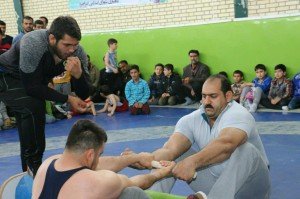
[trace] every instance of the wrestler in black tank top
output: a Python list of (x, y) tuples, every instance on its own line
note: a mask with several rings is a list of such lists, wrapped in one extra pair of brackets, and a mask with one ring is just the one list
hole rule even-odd
[(67, 180), (74, 174), (79, 171), (83, 169), (85, 169), (88, 167), (82, 167), (66, 171), (61, 171), (63, 172), (57, 171), (56, 171), (54, 167), (55, 161), (58, 159), (56, 159), (52, 161), (47, 170), (44, 185), (42, 191), (39, 197), (39, 199), (57, 199), (59, 193), (62, 187)]

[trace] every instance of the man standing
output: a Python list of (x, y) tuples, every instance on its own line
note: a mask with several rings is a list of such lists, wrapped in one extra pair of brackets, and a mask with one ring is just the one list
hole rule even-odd
[(21, 40), (22, 37), (27, 33), (33, 31), (33, 18), (29, 16), (25, 16), (22, 21), (22, 29), (23, 27), (22, 33), (21, 31), (18, 35), (13, 38), (13, 40), (12, 44), (14, 44), (18, 41)]
[(44, 25), (43, 29), (47, 29), (48, 22), (48, 18), (44, 16), (42, 16), (39, 18), (42, 22), (43, 20)]
[(34, 30), (44, 29), (44, 22), (41, 20), (37, 20), (34, 22), (33, 29)]
[[(49, 158), (44, 162), (38, 171), (33, 184), (32, 198), (35, 199), (39, 198), (42, 199), (46, 198), (50, 199), (63, 198), (120, 198), (125, 198), (122, 193), (125, 188), (132, 186), (137, 186), (143, 189), (149, 188), (154, 182), (163, 178), (170, 173), (175, 164), (174, 162), (163, 162), (166, 166), (156, 170), (148, 174), (134, 176), (130, 178), (126, 176), (115, 173), (133, 163), (151, 159), (151, 155), (146, 153), (134, 154), (126, 156), (105, 157), (98, 157), (103, 153), (105, 143), (107, 140), (107, 136), (104, 130), (98, 126), (93, 122), (89, 120), (78, 120), (73, 126), (68, 137), (64, 152), (60, 155), (56, 155)], [(127, 195), (127, 199), (135, 198), (148, 198), (145, 193), (134, 193)], [(152, 166), (149, 163), (149, 168)]]
[(10, 36), (5, 34), (6, 30), (6, 23), (4, 21), (0, 20), (0, 27), (1, 33), (0, 37), (2, 37), (2, 39), (0, 43), (0, 54), (4, 53), (5, 52), (9, 49), (10, 49), (10, 48), (12, 44), (13, 37)]
[[(181, 118), (177, 123), (174, 132), (166, 143), (159, 149), (152, 153), (156, 160), (173, 160), (177, 159), (177, 163), (172, 172), (175, 178), (165, 178), (151, 188), (157, 191), (170, 192), (177, 178), (186, 181), (195, 192), (204, 191), (197, 195), (202, 199), (206, 198), (211, 199), (218, 199), (222, 198), (231, 199), (235, 198), (240, 199), (261, 198), (268, 199), (270, 195), (270, 180), (268, 166), (268, 160), (256, 127), (255, 121), (252, 115), (244, 108), (232, 99), (231, 85), (225, 77), (221, 75), (215, 75), (208, 78), (203, 85), (202, 96), (202, 104), (200, 108), (192, 113)], [(131, 154), (128, 150), (126, 154)]]
[[(75, 111), (82, 112), (86, 111), (86, 103), (81, 99), (86, 99), (89, 95), (89, 89), (88, 78), (85, 72), (87, 65), (87, 57), (79, 43), (81, 36), (80, 29), (75, 19), (69, 16), (61, 16), (54, 20), (49, 31), (45, 30), (31, 32), (25, 35), (21, 42), (17, 42), (10, 50), (0, 56), (0, 101), (3, 101), (14, 112), (16, 117), (20, 141), (22, 166), (23, 171), (27, 171), (27, 165), (35, 174), (42, 161), (43, 153), (45, 149), (45, 136), (44, 132), (45, 124), (45, 100), (64, 103), (69, 102)], [(49, 80), (67, 70), (72, 76), (71, 81), (74, 87), (76, 93), (80, 98), (68, 95), (61, 94), (52, 89), (47, 86)]]
[(201, 98), (202, 88), (203, 84), (210, 74), (210, 71), (208, 66), (204, 64), (199, 61), (199, 51), (197, 50), (190, 50), (188, 54), (190, 59), (191, 63), (185, 67), (184, 66), (183, 73), (183, 84), (186, 94), (186, 105), (192, 104), (192, 100), (194, 100), (194, 102), (199, 102)]

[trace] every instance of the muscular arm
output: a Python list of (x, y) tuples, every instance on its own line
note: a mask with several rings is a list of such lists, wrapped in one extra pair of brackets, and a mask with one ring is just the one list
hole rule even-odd
[[(105, 185), (99, 187), (102, 189), (101, 194), (101, 198), (118, 198), (123, 190), (128, 187), (132, 186), (136, 186), (142, 188), (142, 189), (146, 189), (153, 185), (153, 183), (165, 177), (171, 173), (171, 171), (175, 164), (173, 161), (170, 166), (164, 167), (165, 168), (155, 170), (148, 174), (139, 175), (128, 178), (127, 176), (123, 175), (117, 174), (113, 172), (105, 170), (98, 171), (99, 178), (99, 182), (98, 184), (105, 182)], [(105, 197), (108, 196), (110, 197)]]
[(190, 157), (195, 158), (196, 168), (204, 167), (212, 164), (221, 162), (229, 158), (236, 148), (247, 140), (247, 136), (245, 132), (239, 129), (235, 128), (227, 128), (223, 129), (218, 137), (207, 145), (206, 147), (199, 152), (192, 156)]
[(140, 153), (138, 154), (134, 154), (123, 156), (104, 156), (99, 158), (99, 162), (97, 166), (96, 170), (108, 170), (112, 171), (117, 172), (123, 169), (132, 164), (142, 161), (147, 167), (151, 167), (151, 161), (153, 160), (153, 156), (149, 154), (145, 153)]
[(229, 158), (234, 151), (237, 147), (245, 142), (247, 138), (246, 132), (236, 128), (229, 127), (222, 130), (219, 136), (211, 142), (199, 152), (186, 158), (178, 163), (173, 170), (173, 174), (178, 178), (187, 181), (191, 180), (196, 170), (196, 169), (205, 167), (212, 164), (219, 163)]
[(192, 145), (188, 138), (183, 135), (179, 133), (175, 133), (171, 135), (169, 139), (164, 145), (162, 148), (157, 150), (152, 153), (154, 156), (156, 161), (157, 160), (170, 160), (168, 161), (174, 160), (189, 149), (191, 146)]

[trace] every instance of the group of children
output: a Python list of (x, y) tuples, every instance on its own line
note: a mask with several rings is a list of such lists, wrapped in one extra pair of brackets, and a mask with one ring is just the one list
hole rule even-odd
[(243, 72), (239, 70), (234, 71), (233, 76), (234, 82), (232, 85), (232, 90), (234, 94), (234, 100), (238, 101), (242, 105), (247, 108), (251, 112), (256, 112), (259, 104), (266, 108), (273, 109), (288, 111), (288, 110), (295, 109), (300, 107), (300, 73), (295, 75), (292, 81), (286, 77), (286, 66), (282, 64), (279, 64), (274, 67), (275, 74), (273, 79), (269, 76), (268, 76), (265, 65), (261, 64), (257, 64), (254, 69), (256, 74), (256, 78), (251, 82), (244, 82), (243, 78)]

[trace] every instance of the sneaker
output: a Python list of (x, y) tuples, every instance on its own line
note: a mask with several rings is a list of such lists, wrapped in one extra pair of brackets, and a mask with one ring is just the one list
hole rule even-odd
[(198, 192), (194, 194), (192, 194), (187, 197), (187, 199), (207, 199), (207, 197), (205, 193), (201, 191)]
[(288, 106), (282, 106), (282, 110), (285, 111), (289, 111), (289, 110)]

